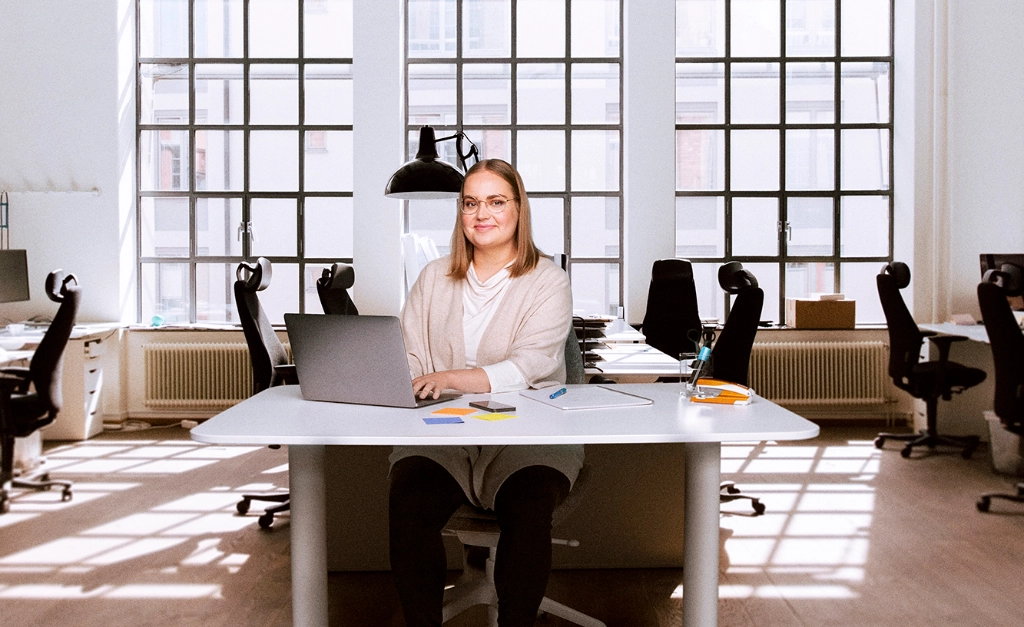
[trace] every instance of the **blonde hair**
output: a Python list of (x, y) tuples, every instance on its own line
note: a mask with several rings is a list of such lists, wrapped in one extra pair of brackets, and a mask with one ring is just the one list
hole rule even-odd
[[(508, 163), (499, 159), (486, 159), (478, 162), (467, 171), (463, 185), (474, 174), (481, 171), (491, 172), (504, 180), (513, 191), (518, 211), (518, 217), (514, 239), (516, 257), (510, 269), (510, 275), (514, 278), (527, 274), (536, 267), (540, 253), (532, 238), (531, 215), (529, 203), (523, 182), (518, 172)], [(456, 222), (451, 239), (451, 251), (448, 276), (458, 279), (465, 279), (473, 258), (474, 245), (466, 238), (461, 221), (461, 209), (464, 192), (460, 192), (457, 202)]]

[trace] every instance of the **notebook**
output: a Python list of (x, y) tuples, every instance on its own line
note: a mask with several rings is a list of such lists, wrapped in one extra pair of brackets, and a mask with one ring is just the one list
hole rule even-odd
[[(596, 409), (612, 407), (649, 405), (653, 403), (652, 399), (632, 394), (608, 387), (597, 385), (579, 385), (575, 386), (554, 386), (546, 388), (525, 390), (520, 391), (520, 395), (564, 410), (589, 409)], [(558, 395), (552, 400), (551, 395), (562, 387), (566, 387), (567, 392)]]
[(437, 399), (418, 399), (413, 391), (406, 350), (398, 317), (391, 316), (358, 316), (311, 314), (285, 314), (285, 321), (303, 399), (310, 400), (381, 406), (415, 408), (453, 400), (461, 394), (443, 394)]

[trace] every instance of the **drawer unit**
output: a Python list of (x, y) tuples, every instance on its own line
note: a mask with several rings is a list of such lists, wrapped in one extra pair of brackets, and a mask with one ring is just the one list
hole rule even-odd
[(100, 398), (103, 380), (102, 357), (106, 347), (102, 339), (88, 337), (72, 339), (68, 342), (63, 359), (62, 386), (62, 394), (63, 406), (54, 423), (43, 429), (42, 433), (45, 440), (85, 440), (101, 432), (103, 427)]

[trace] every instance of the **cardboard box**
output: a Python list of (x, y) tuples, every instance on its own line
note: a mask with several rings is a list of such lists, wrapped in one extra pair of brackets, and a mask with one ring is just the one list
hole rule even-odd
[(821, 300), (786, 298), (786, 308), (785, 323), (788, 327), (800, 329), (853, 329), (855, 325), (855, 300)]

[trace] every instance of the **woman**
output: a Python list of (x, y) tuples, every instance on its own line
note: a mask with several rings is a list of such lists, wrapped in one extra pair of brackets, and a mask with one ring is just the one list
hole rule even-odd
[[(478, 393), (507, 391), (565, 383), (564, 345), (571, 326), (571, 293), (566, 273), (540, 254), (532, 240), (529, 205), (521, 177), (508, 163), (497, 159), (478, 162), (467, 173), (458, 202), (460, 216), (452, 235), (451, 256), (428, 263), (411, 291), (401, 316), (415, 393), (421, 398), (436, 397), (444, 390)], [(551, 562), (551, 514), (567, 495), (583, 463), (583, 446), (476, 446), (468, 447), (396, 447), (391, 457), (390, 518), (390, 560), (408, 626), (440, 625), (447, 563), (440, 532), (452, 513), (465, 502), (495, 511), (501, 529), (494, 576), (499, 605), (499, 626), (533, 625), (545, 589)]]

